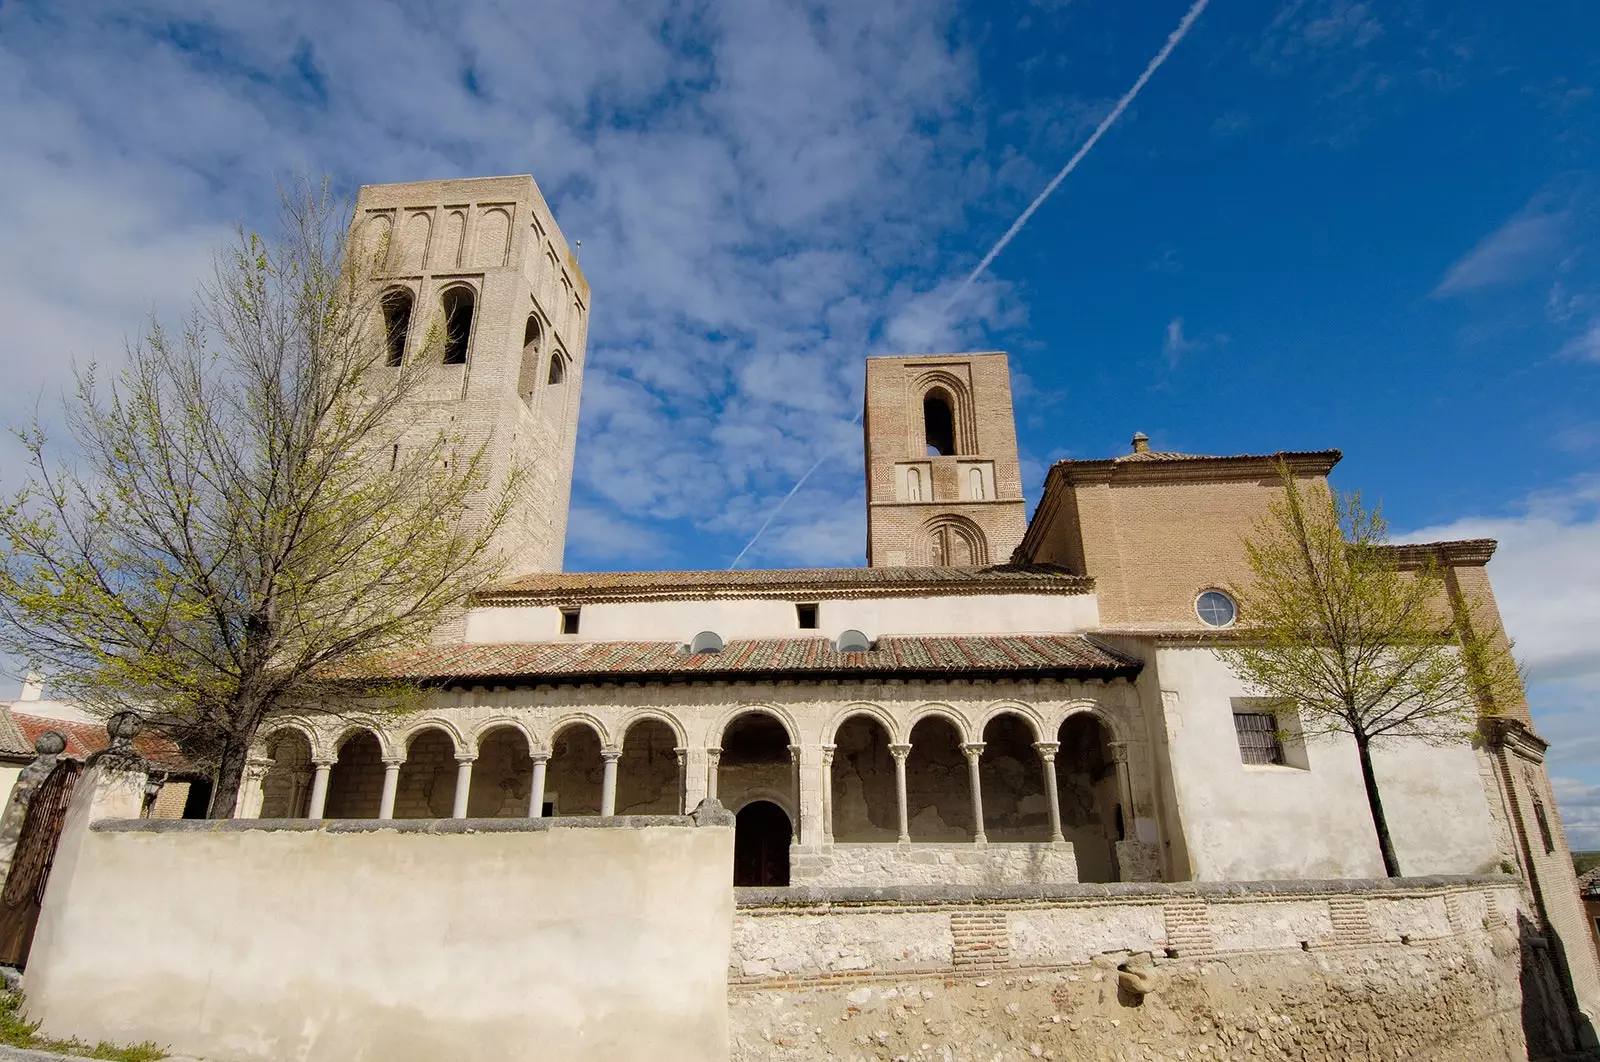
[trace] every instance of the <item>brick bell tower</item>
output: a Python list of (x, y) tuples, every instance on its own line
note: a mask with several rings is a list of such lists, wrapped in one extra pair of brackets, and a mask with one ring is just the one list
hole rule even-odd
[(422, 356), (430, 326), (440, 326), (445, 336), (443, 351), (433, 351), (412, 421), (419, 440), (442, 429), (454, 432), (465, 448), (488, 444), (491, 478), (503, 477), (516, 463), (532, 478), (526, 498), (500, 535), (510, 574), (561, 571), (570, 496), (591, 289), (533, 179), (519, 176), (362, 186), (353, 221), (359, 247), (388, 249), (379, 271), (391, 364)]
[(864, 426), (868, 515), (868, 566), (982, 566), (1006, 563), (1027, 528), (1006, 355), (995, 353), (878, 357), (867, 359)]

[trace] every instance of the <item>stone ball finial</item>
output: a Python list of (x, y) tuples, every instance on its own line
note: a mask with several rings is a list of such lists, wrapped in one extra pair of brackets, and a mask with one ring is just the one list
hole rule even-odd
[(64, 752), (67, 746), (66, 738), (60, 733), (54, 730), (46, 730), (35, 739), (34, 746), (36, 753), (42, 756), (56, 756)]
[(113, 744), (130, 741), (141, 730), (141, 723), (136, 713), (129, 711), (122, 711), (111, 716), (107, 723), (107, 732)]

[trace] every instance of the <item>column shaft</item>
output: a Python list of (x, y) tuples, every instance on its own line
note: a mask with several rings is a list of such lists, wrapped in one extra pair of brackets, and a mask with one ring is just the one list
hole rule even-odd
[(452, 818), (461, 819), (467, 817), (471, 785), (473, 760), (469, 758), (458, 758), (458, 771), (452, 813)]
[(1040, 754), (1048, 802), (1050, 833), (1050, 841), (1055, 842), (1065, 841), (1061, 826), (1059, 795), (1055, 766), (1055, 757), (1059, 747), (1059, 743), (1047, 742), (1039, 742), (1034, 745)]
[(393, 818), (398, 786), (398, 780), (401, 767), (401, 762), (385, 762), (384, 767), (385, 771), (378, 818), (386, 820)]
[(689, 751), (687, 747), (675, 747), (674, 751), (676, 758), (678, 771), (677, 780), (677, 814), (686, 814), (691, 810), (688, 805), (688, 782), (687, 759)]
[(987, 842), (983, 819), (983, 810), (979, 759), (984, 748), (984, 743), (970, 743), (962, 746), (967, 757), (974, 819), (974, 843), (983, 844)]
[(888, 747), (894, 759), (896, 782), (896, 790), (898, 821), (898, 843), (910, 843), (907, 785), (907, 762), (912, 745), (906, 744), (893, 744)]
[(1135, 816), (1126, 742), (1110, 742), (1109, 747), (1115, 767), (1119, 799), (1122, 809), (1123, 839), (1136, 837)]
[(823, 816), (822, 827), (823, 844), (830, 845), (834, 842), (834, 831), (832, 797), (832, 762), (835, 749), (830, 744), (822, 747), (821, 769), (822, 787), (821, 799)]
[(547, 767), (550, 753), (546, 752), (536, 752), (532, 758), (533, 763), (528, 815), (531, 819), (543, 817), (543, 806)]
[(332, 763), (315, 763), (310, 803), (307, 818), (320, 821), (324, 816)]
[(715, 801), (718, 797), (718, 770), (721, 751), (720, 747), (706, 749), (707, 763), (707, 777), (706, 798)]
[(601, 807), (601, 817), (611, 817), (615, 815), (617, 779), (617, 763), (621, 752), (617, 750), (602, 750), (603, 768)]

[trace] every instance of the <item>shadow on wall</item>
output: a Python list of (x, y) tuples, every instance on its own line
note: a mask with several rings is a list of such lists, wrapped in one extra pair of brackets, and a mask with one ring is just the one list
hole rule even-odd
[[(1518, 912), (1518, 942), (1520, 954), (1520, 980), (1522, 992), (1522, 1022), (1530, 1059), (1552, 1058), (1575, 1052), (1595, 1043), (1595, 1032), (1581, 1013), (1569, 991), (1570, 980), (1564, 967), (1564, 952), (1556, 932), (1541, 933), (1532, 921)], [(1581, 1022), (1583, 1027), (1575, 1027), (1575, 1022)]]

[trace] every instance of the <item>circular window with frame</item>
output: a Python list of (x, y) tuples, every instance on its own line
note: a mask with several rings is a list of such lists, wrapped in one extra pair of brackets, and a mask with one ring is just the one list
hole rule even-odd
[(1195, 602), (1195, 612), (1203, 623), (1210, 627), (1221, 628), (1231, 626), (1237, 618), (1237, 607), (1232, 597), (1223, 591), (1213, 589), (1200, 592)]

